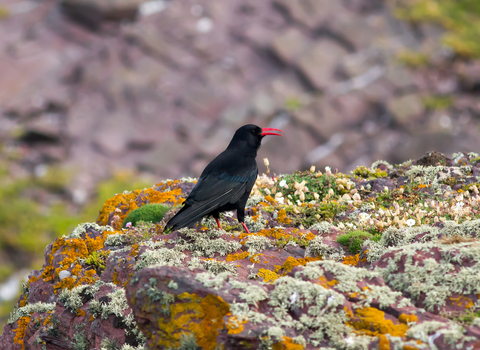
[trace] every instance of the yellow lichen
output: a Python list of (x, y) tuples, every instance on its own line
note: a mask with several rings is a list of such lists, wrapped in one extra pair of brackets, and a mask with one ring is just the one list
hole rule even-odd
[(156, 346), (171, 347), (178, 347), (180, 338), (183, 333), (194, 335), (199, 347), (206, 350), (214, 350), (217, 345), (216, 339), (220, 331), (225, 328), (223, 321), (223, 317), (229, 312), (230, 306), (221, 297), (210, 294), (203, 298), (194, 294), (183, 293), (176, 297), (180, 300), (170, 305), (169, 316), (160, 317), (158, 321), (159, 337), (155, 340)]
[[(118, 224), (121, 226), (123, 221), (130, 211), (138, 208), (142, 204), (146, 202), (151, 204), (156, 203), (164, 203), (168, 202), (175, 205), (183, 203), (184, 199), (182, 198), (177, 198), (181, 193), (181, 189), (178, 188), (167, 192), (163, 192), (157, 191), (152, 188), (142, 190), (136, 190), (127, 194), (118, 194), (112, 198), (106, 201), (97, 219), (97, 223), (103, 225), (110, 225), (108, 221), (110, 214), (116, 211), (116, 209), (120, 209), (122, 213), (118, 213), (120, 220)], [(142, 199), (138, 202), (136, 201), (137, 197)]]
[(289, 337), (284, 336), (281, 342), (272, 345), (272, 349), (275, 350), (303, 350), (304, 346), (299, 344), (293, 343), (292, 339)]
[(282, 269), (287, 273), (291, 271), (295, 266), (305, 266), (308, 262), (320, 260), (322, 259), (319, 257), (309, 257), (296, 259), (290, 256), (287, 259), (282, 266)]
[(349, 256), (344, 257), (343, 261), (342, 263), (346, 265), (356, 266), (359, 262), (360, 260), (359, 256), (361, 255), (359, 254), (355, 254), (357, 255)]
[(339, 283), (338, 282), (338, 281), (334, 279), (330, 281), (324, 276), (321, 276), (320, 275), (318, 284), (319, 284), (323, 287), (327, 289), (328, 289), (333, 286)]
[(266, 283), (272, 283), (281, 276), (278, 275), (278, 274), (270, 270), (266, 269), (260, 268), (258, 273), (257, 274), (258, 276), (263, 278), (263, 282)]
[(381, 334), (388, 334), (395, 336), (404, 337), (408, 329), (407, 325), (403, 323), (399, 324), (394, 324), (391, 320), (387, 320), (384, 318), (385, 314), (383, 311), (370, 307), (356, 310), (355, 316), (347, 323), (362, 334), (377, 336)]
[(286, 216), (286, 211), (283, 207), (282, 209), (278, 211), (277, 221), (280, 223), (287, 225), (291, 225), (292, 224), (292, 220)]
[(400, 315), (398, 318), (401, 323), (407, 324), (412, 322), (416, 322), (418, 321), (418, 317), (415, 315), (400, 314)]
[(226, 326), (228, 330), (228, 334), (237, 334), (241, 333), (244, 329), (243, 323), (244, 324), (246, 324), (248, 321), (246, 319), (242, 320), (241, 321), (237, 319), (237, 316), (233, 316), (231, 317), (230, 317)]
[(24, 340), (26, 329), (31, 320), (31, 316), (26, 316), (19, 318), (17, 322), (17, 328), (12, 330), (15, 334), (14, 341), (14, 343), (22, 346), (22, 350), (24, 350), (25, 349)]

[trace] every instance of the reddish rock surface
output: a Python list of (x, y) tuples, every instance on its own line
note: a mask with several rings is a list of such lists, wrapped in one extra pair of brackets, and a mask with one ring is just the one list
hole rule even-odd
[(359, 167), (349, 174), (304, 172), (273, 179), (263, 176), (258, 179), (248, 206), (246, 221), (252, 233), (245, 234), (233, 216), (227, 214), (221, 218), (224, 230), (217, 229), (212, 219), (206, 219), (195, 228), (163, 233), (163, 223), (141, 224), (121, 230), (126, 214), (146, 203), (178, 204), (192, 188), (192, 182), (171, 181), (142, 190), (117, 195), (106, 202), (96, 223), (83, 223), (69, 235), (56, 240), (45, 250), (45, 264), (40, 271), (32, 271), (23, 293), (0, 339), (0, 348), (9, 350), (32, 349), (117, 349), (126, 350), (188, 348), (214, 349), (218, 346), (228, 349), (266, 348), (295, 350), (324, 348), (339, 349), (452, 349), (452, 343), (463, 349), (480, 349), (479, 279), (480, 263), (480, 219), (477, 175), (479, 155), (458, 153), (453, 160), (435, 151), (417, 160), (393, 166), (385, 162), (376, 163), (371, 169)]

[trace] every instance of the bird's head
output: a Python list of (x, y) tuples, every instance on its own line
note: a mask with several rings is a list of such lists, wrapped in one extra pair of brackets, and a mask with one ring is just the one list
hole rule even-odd
[(280, 129), (268, 128), (261, 128), (258, 126), (252, 124), (248, 124), (243, 126), (236, 131), (228, 147), (229, 148), (242, 148), (253, 149), (258, 150), (261, 144), (262, 138), (268, 135), (272, 135), (283, 136), (277, 132), (284, 132)]

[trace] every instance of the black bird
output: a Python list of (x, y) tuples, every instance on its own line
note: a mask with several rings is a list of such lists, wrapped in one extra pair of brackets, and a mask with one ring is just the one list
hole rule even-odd
[(236, 131), (227, 149), (210, 162), (203, 171), (196, 185), (187, 198), (182, 209), (166, 223), (165, 229), (171, 228), (175, 230), (192, 225), (205, 216), (212, 215), (215, 219), (220, 229), (219, 214), (225, 211), (236, 210), (238, 221), (241, 222), (246, 232), (250, 233), (244, 222), (244, 212), (245, 206), (258, 174), (258, 169), (256, 161), (257, 152), (265, 135), (282, 135), (271, 131), (283, 132), (282, 130), (270, 128), (261, 128), (252, 124), (242, 126)]

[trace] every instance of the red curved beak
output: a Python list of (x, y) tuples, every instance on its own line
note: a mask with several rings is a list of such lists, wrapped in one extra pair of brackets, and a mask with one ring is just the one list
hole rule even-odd
[(269, 135), (284, 136), (278, 133), (272, 132), (268, 132), (270, 131), (274, 131), (283, 132), (282, 130), (273, 128), (263, 128), (262, 131), (261, 135), (264, 136)]

